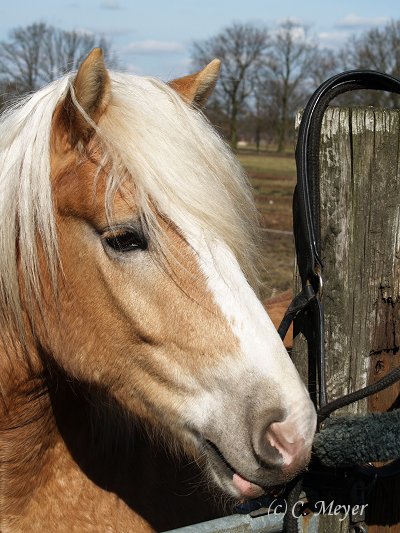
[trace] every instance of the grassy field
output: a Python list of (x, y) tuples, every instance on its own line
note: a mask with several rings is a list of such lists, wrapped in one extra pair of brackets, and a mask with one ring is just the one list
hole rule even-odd
[(273, 152), (263, 152), (257, 153), (250, 150), (240, 150), (238, 156), (239, 160), (246, 170), (249, 176), (254, 189), (256, 204), (262, 216), (265, 229), (263, 233), (263, 248), (266, 270), (264, 277), (265, 285), (265, 296), (270, 296), (287, 289), (291, 286), (293, 273), (294, 247), (292, 235), (284, 232), (292, 232), (292, 196), (295, 183), (295, 162), (293, 154), (279, 155)]

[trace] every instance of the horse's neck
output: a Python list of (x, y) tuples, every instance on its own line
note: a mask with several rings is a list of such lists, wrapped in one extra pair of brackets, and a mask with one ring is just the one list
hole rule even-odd
[(0, 343), (0, 476), (1, 488), (0, 492), (1, 502), (0, 516), (5, 516), (15, 512), (26, 504), (31, 497), (34, 486), (39, 486), (44, 482), (43, 474), (48, 452), (55, 444), (55, 430), (50, 401), (43, 376), (43, 369), (38, 358), (32, 356), (28, 358), (17, 341), (3, 331)]
[[(71, 454), (60, 430), (56, 410), (60, 419), (66, 414), (60, 407), (63, 403), (63, 385), (58, 392), (56, 403), (54, 395), (60, 384), (54, 383), (49, 386), (49, 377), (42, 364), (38, 353), (31, 349), (28, 358), (14, 341), (6, 349), (3, 340), (0, 351), (0, 532), (14, 532), (49, 530), (49, 523), (53, 523), (53, 531), (68, 531), (80, 524), (80, 531), (113, 531), (116, 523), (124, 530), (151, 531), (144, 521), (113, 494), (101, 489), (85, 475)], [(63, 428), (68, 434), (73, 416), (73, 410), (66, 419)]]
[[(81, 532), (122, 531), (152, 532), (142, 515), (160, 531), (195, 521), (199, 522), (221, 515), (205, 487), (192, 487), (201, 480), (195, 465), (172, 460), (162, 444), (151, 445), (146, 437), (139, 432), (134, 436), (128, 423), (116, 415), (111, 399), (93, 387), (71, 382), (59, 369), (53, 368), (49, 371), (43, 367), (39, 354), (32, 345), (28, 358), (12, 340), (16, 336), (10, 335), (10, 346), (6, 349), (0, 344), (0, 531), (16, 533), (28, 531), (75, 531), (78, 524)], [(120, 439), (113, 438), (118, 431)]]

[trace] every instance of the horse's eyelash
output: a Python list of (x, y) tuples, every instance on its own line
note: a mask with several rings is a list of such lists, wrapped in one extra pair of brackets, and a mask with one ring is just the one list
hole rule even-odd
[(119, 228), (118, 231), (110, 231), (108, 235), (103, 236), (103, 240), (109, 247), (118, 252), (127, 252), (135, 250), (135, 249), (146, 250), (148, 246), (148, 242), (146, 237), (143, 232), (132, 228)]

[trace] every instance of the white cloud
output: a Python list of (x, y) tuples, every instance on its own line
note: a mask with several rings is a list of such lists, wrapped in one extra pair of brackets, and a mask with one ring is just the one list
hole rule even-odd
[(277, 27), (270, 31), (271, 36), (278, 36), (285, 37), (289, 33), (293, 40), (297, 41), (305, 38), (308, 32), (309, 26), (303, 22), (299, 19), (291, 18), (287, 18), (280, 20)]
[(321, 44), (325, 47), (336, 47), (344, 42), (348, 37), (349, 33), (345, 31), (326, 31), (318, 33), (317, 37)]
[(300, 26), (294, 26), (291, 31), (292, 38), (295, 40), (299, 40), (304, 39), (306, 35), (306, 31), (304, 27)]
[(277, 21), (277, 26), (287, 23), (293, 24), (295, 26), (303, 26), (307, 24), (302, 19), (294, 17), (284, 17), (286, 18), (278, 19)]
[(350, 13), (343, 17), (343, 18), (336, 22), (335, 26), (338, 28), (344, 28), (348, 29), (353, 28), (364, 28), (366, 27), (383, 25), (389, 22), (389, 17), (379, 17), (369, 18), (360, 16), (353, 13)]
[(172, 41), (166, 41), (147, 40), (141, 41), (132, 42), (126, 46), (126, 51), (129, 52), (143, 55), (147, 55), (163, 53), (173, 53), (182, 52), (184, 48), (182, 44), (178, 42)]
[(116, 10), (121, 9), (120, 3), (119, 0), (103, 0), (99, 6), (105, 9)]

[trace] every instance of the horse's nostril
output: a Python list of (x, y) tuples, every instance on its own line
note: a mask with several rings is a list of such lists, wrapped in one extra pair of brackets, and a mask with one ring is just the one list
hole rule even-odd
[(265, 437), (267, 443), (267, 447), (273, 447), (278, 453), (282, 461), (282, 466), (291, 468), (292, 467), (297, 468), (306, 463), (309, 452), (309, 448), (306, 444), (304, 437), (299, 434), (295, 424), (291, 423), (287, 420), (284, 421), (272, 423), (267, 430)]
[(279, 450), (270, 442), (268, 438), (265, 440), (265, 434), (262, 438), (262, 444), (257, 454), (259, 462), (263, 467), (268, 469), (276, 467), (283, 467), (283, 458)]

